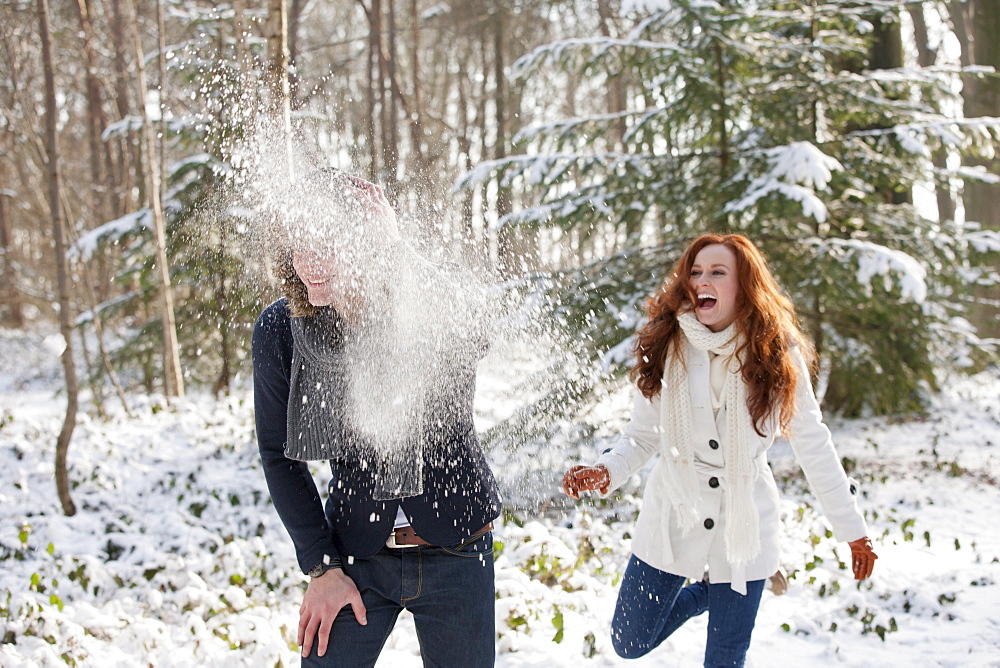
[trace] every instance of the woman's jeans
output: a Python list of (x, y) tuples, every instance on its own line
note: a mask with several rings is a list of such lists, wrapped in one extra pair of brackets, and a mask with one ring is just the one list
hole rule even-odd
[(495, 604), (493, 540), (491, 531), (458, 546), (450, 547), (420, 546), (382, 549), (372, 557), (344, 560), (344, 572), (353, 579), (359, 590), (367, 611), (367, 626), (358, 624), (350, 605), (342, 609), (333, 625), (326, 654), (318, 657), (318, 644), (314, 644), (309, 657), (302, 660), (302, 666), (356, 668), (374, 665), (401, 611), (405, 609), (412, 613), (424, 667), (493, 667), (495, 658)]
[(632, 555), (624, 574), (612, 623), (612, 643), (617, 654), (624, 658), (639, 658), (654, 649), (690, 618), (709, 610), (708, 633), (704, 665), (708, 667), (723, 666), (743, 666), (764, 586), (764, 580), (748, 582), (746, 596), (733, 591), (729, 583), (711, 584), (699, 581), (684, 587), (686, 578), (656, 569)]

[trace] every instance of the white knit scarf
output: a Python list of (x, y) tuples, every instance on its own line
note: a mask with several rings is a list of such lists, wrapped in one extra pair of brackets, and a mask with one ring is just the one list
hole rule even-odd
[(734, 324), (720, 332), (713, 332), (698, 321), (693, 312), (678, 314), (678, 322), (684, 335), (677, 342), (686, 357), (684, 365), (668, 353), (662, 382), (661, 417), (661, 449), (669, 483), (667, 493), (679, 519), (680, 527), (686, 532), (702, 519), (697, 509), (700, 496), (700, 486), (694, 464), (694, 447), (692, 435), (692, 415), (687, 373), (691, 360), (687, 358), (685, 339), (698, 349), (730, 357), (725, 392), (727, 415), (727, 437), (725, 443), (725, 499), (726, 517), (725, 540), (727, 560), (732, 565), (749, 562), (760, 553), (759, 517), (752, 495), (753, 484), (756, 474), (753, 458), (756, 438), (747, 404), (747, 387), (740, 373), (740, 364), (734, 355), (739, 338)]

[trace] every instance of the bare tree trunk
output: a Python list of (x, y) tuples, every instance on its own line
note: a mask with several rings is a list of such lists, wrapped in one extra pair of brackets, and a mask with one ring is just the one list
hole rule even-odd
[[(117, 186), (116, 191), (123, 194), (116, 215), (122, 215), (136, 208), (136, 202), (144, 200), (145, 177), (143, 173), (140, 145), (130, 139), (131, 134), (126, 134), (119, 142), (121, 157), (116, 182)], [(119, 119), (126, 119), (130, 114), (130, 104), (129, 85), (131, 78), (126, 59), (127, 44), (131, 41), (126, 31), (127, 19), (121, 5), (121, 0), (111, 0), (112, 11), (111, 15), (112, 37), (114, 52), (115, 86), (115, 103)], [(128, 166), (130, 161), (125, 158), (127, 154), (131, 154), (131, 163), (136, 171), (136, 179), (139, 191), (139, 200), (132, 198), (133, 182)]]
[[(105, 419), (106, 413), (104, 406), (104, 387), (100, 375), (95, 371), (96, 367), (91, 358), (83, 326), (76, 328), (79, 336), (81, 350), (84, 362), (83, 382), (92, 390), (92, 402), (99, 416)], [(68, 275), (74, 276), (74, 284), (83, 284), (84, 293), (88, 296), (90, 304), (94, 304), (95, 308), (93, 312), (96, 314), (96, 303), (93, 299), (94, 293), (92, 275), (85, 269), (82, 282), (74, 273), (72, 264), (68, 264)], [(82, 212), (75, 212), (65, 189), (60, 188), (61, 213), (65, 220), (80, 220), (83, 216)], [(71, 247), (78, 241), (78, 237), (72, 224), (65, 224), (64, 229), (64, 241), (67, 247)], [(77, 304), (79, 308), (80, 299), (77, 295)], [(72, 161), (67, 160), (67, 165)]]
[[(961, 62), (964, 67), (975, 66), (990, 66), (1000, 71), (1000, 36), (996, 33), (1000, 23), (1000, 0), (968, 0), (949, 3), (956, 35), (959, 39), (961, 50)], [(967, 118), (1000, 115), (1000, 81), (998, 77), (973, 74), (962, 74), (964, 114)], [(963, 196), (967, 220), (975, 221), (990, 229), (1000, 229), (1000, 207), (996, 206), (1000, 198), (1000, 185), (966, 181)], [(984, 157), (967, 159), (966, 164), (976, 167), (984, 167), (988, 173), (995, 174), (1000, 173), (1000, 159), (995, 156), (991, 158)]]
[(299, 55), (298, 36), (303, 0), (292, 0), (288, 22), (287, 39), (288, 43), (289, 87), (290, 108), (299, 109), (299, 104), (298, 96), (299, 92), (297, 69)]
[[(102, 193), (102, 156), (110, 156), (110, 152), (102, 149), (101, 134), (106, 124), (93, 45), (93, 28), (86, 0), (78, 0), (75, 4), (81, 29), (80, 34), (85, 61), (87, 65), (88, 137), (92, 195), (91, 212), (100, 221), (112, 220), (117, 214), (111, 195), (115, 188), (112, 172), (114, 164), (106, 161), (107, 173), (103, 183), (104, 188)], [(86, 262), (82, 266), (86, 291), (93, 311), (93, 320), (100, 354), (104, 369), (116, 390), (126, 412), (129, 413), (127, 401), (105, 348), (102, 320), (97, 307), (107, 296), (111, 281), (106, 262), (99, 262), (98, 275), (94, 276)], [(100, 386), (94, 388), (95, 398), (100, 396)]]
[[(899, 17), (894, 15), (890, 21), (882, 15), (868, 17), (874, 26), (874, 38), (869, 56), (869, 67), (873, 70), (896, 69), (902, 67), (904, 63), (904, 57), (902, 35)], [(887, 203), (898, 204), (912, 203), (912, 194), (910, 189), (902, 187), (897, 181), (882, 184), (883, 198)]]
[[(493, 9), (494, 103), (496, 118), (496, 142), (494, 150), (494, 159), (503, 160), (507, 155), (507, 132), (504, 33), (506, 25), (502, 2), (495, 2)], [(498, 266), (501, 276), (508, 277), (514, 275), (514, 248), (512, 227), (503, 224), (498, 231)], [(497, 185), (497, 213), (498, 221), (511, 213), (512, 207), (509, 188), (502, 186), (499, 179)]]
[[(464, 63), (461, 67), (455, 83), (458, 96), (457, 110), (459, 117), (457, 142), (460, 159), (464, 159), (464, 167), (466, 172), (470, 172), (474, 165), (471, 153), (472, 148), (471, 131), (472, 127), (469, 117), (470, 91), (465, 90), (467, 86), (471, 87), (470, 79), (467, 75), (468, 64)], [(475, 190), (472, 186), (465, 190), (462, 199), (461, 209), (463, 244), (468, 255), (477, 262), (483, 262), (484, 258), (481, 253), (475, 253), (476, 235), (473, 212)]]
[(386, 66), (386, 73), (391, 89), (388, 109), (384, 116), (385, 120), (384, 131), (387, 137), (383, 142), (383, 149), (385, 157), (385, 177), (384, 184), (391, 202), (395, 204), (398, 190), (399, 132), (398, 124), (399, 114), (399, 105), (402, 93), (395, 85), (398, 81), (397, 71), (396, 24), (395, 0), (385, 0), (388, 4), (388, 30), (387, 53), (384, 59)]
[[(103, 367), (117, 394), (126, 414), (131, 417), (131, 413), (127, 399), (104, 343), (103, 319), (100, 314), (98, 297), (94, 287), (96, 281), (87, 262), (81, 262), (80, 266), (83, 276), (84, 290), (92, 309), (92, 317), (96, 335), (99, 353)], [(91, 384), (98, 410), (104, 415), (101, 394), (101, 388)], [(71, 227), (67, 229), (71, 243), (76, 244), (78, 239)], [(64, 212), (70, 209), (64, 192), (60, 192)], [(86, 344), (81, 327), (81, 342), (86, 356)], [(87, 365), (90, 369), (90, 362), (87, 358)]]
[[(6, 308), (6, 312), (3, 316), (2, 322), (14, 328), (21, 328), (25, 325), (21, 298), (15, 284), (15, 269), (10, 221), (7, 212), (8, 199), (13, 194), (6, 191), (0, 191), (0, 304)], [(0, 161), (0, 182), (7, 182), (5, 173), (6, 161)]]
[(291, 176), (293, 165), (291, 158), (291, 111), (288, 73), (287, 12), (285, 0), (268, 0), (268, 16), (266, 28), (266, 36), (268, 47), (268, 56), (266, 68), (269, 94), (269, 112), (278, 124), (278, 132), (282, 135), (285, 163), (283, 171)]
[[(816, 285), (810, 287), (813, 317), (806, 321), (812, 340), (817, 360), (824, 360), (824, 351), (825, 345), (824, 330), (825, 310), (823, 300), (823, 289)], [(818, 97), (814, 97), (809, 109), (809, 124), (812, 141), (819, 145), (822, 140), (820, 133), (820, 113)], [(820, 28), (813, 13), (813, 19), (810, 24), (811, 38), (815, 41), (819, 35)], [(821, 223), (814, 218), (811, 223), (814, 236), (821, 237)]]
[(248, 74), (251, 68), (251, 61), (247, 45), (247, 38), (249, 34), (246, 18), (246, 4), (245, 0), (234, 0), (233, 5), (234, 18), (233, 23), (235, 47), (235, 54), (239, 69), (240, 74), (244, 75)]
[[(489, 59), (488, 44), (484, 36), (480, 50), (481, 66), (481, 71), (479, 91), (476, 97), (477, 103), (476, 121), (480, 139), (479, 154), (479, 160), (485, 160), (490, 153), (487, 113), (489, 97), (488, 92), (488, 83), (489, 79), (487, 75)], [(479, 185), (480, 197), (480, 212), (482, 224), (482, 232), (483, 256), (487, 267), (494, 263), (492, 256), (492, 241), (493, 233), (489, 226), (488, 213), (489, 204), (488, 197), (488, 185), (484, 182)]]
[(57, 140), (57, 114), (56, 97), (49, 24), (49, 12), (47, 0), (37, 0), (39, 27), (41, 40), (45, 87), (45, 126), (48, 180), (48, 198), (53, 232), (58, 291), (60, 330), (66, 344), (61, 357), (66, 382), (67, 410), (56, 444), (55, 471), (57, 492), (64, 514), (71, 516), (76, 513), (76, 507), (71, 497), (67, 465), (68, 448), (75, 428), (78, 406), (78, 385), (73, 354), (71, 310), (69, 282), (60, 193), (59, 150)]
[(113, 386), (126, 414), (131, 417), (131, 413), (127, 398), (107, 351), (104, 341), (103, 319), (98, 310), (98, 303), (94, 291), (89, 288), (91, 281), (87, 265), (83, 263), (82, 268), (88, 289), (88, 295), (93, 306), (92, 316), (98, 345), (98, 349), (103, 368)]
[[(23, 328), (25, 321), (21, 296), (16, 286), (17, 263), (15, 261), (11, 220), (8, 214), (8, 200), (12, 200), (16, 193), (3, 187), (11, 182), (9, 164), (7, 160), (0, 160), (0, 322), (15, 328)], [(8, 132), (3, 132), (1, 137), (4, 155), (13, 155), (10, 151), (12, 135)]]
[[(934, 151), (932, 161), (938, 176), (935, 182), (935, 194), (937, 205), (939, 222), (944, 223), (954, 220), (956, 209), (950, 188), (946, 177), (939, 176), (947, 172), (947, 150), (942, 148)], [(932, 67), (937, 61), (937, 50), (931, 48), (929, 42), (929, 34), (924, 13), (924, 5), (920, 4), (907, 8), (914, 27), (914, 38), (918, 54), (918, 64), (922, 67)]]
[[(109, 148), (115, 148), (118, 158), (113, 176), (114, 187), (115, 218), (136, 210), (145, 199), (145, 176), (142, 158), (141, 141), (131, 132), (125, 132), (120, 137), (109, 139)], [(113, 45), (114, 89), (114, 102), (118, 120), (129, 119), (132, 110), (130, 85), (133, 78), (126, 57), (131, 40), (128, 29), (130, 21), (121, 0), (110, 0), (111, 41)], [(132, 276), (130, 288), (135, 291), (139, 290), (138, 278)], [(125, 309), (133, 314), (137, 307), (131, 304)]]
[(158, 172), (159, 176), (160, 198), (161, 203), (166, 200), (167, 181), (168, 177), (166, 163), (166, 147), (168, 127), (165, 117), (165, 104), (164, 100), (166, 80), (165, 52), (166, 52), (163, 4), (161, 0), (156, 0), (157, 38), (158, 93), (157, 98), (159, 113), (159, 139), (157, 143), (159, 163)]
[[(86, 83), (88, 107), (87, 124), (91, 178), (91, 215), (97, 223), (113, 220), (119, 216), (118, 206), (119, 194), (115, 179), (115, 160), (111, 148), (102, 146), (101, 134), (107, 125), (107, 119), (104, 109), (96, 55), (94, 48), (94, 34), (90, 11), (86, 0), (76, 0), (75, 5), (80, 26), (81, 45), (87, 70)], [(102, 253), (98, 259), (95, 281), (91, 286), (97, 300), (104, 301), (110, 294), (112, 278), (107, 253)]]
[[(232, 375), (232, 331), (234, 324), (230, 308), (230, 302), (228, 293), (226, 276), (220, 272), (214, 277), (219, 329), (222, 365), (218, 376), (212, 388), (213, 394), (218, 395), (225, 390), (229, 391)], [(218, 252), (224, 258), (226, 241), (220, 237)]]
[[(623, 112), (626, 108), (624, 85), (621, 72), (618, 76), (612, 77), (607, 93), (607, 106), (610, 113)], [(615, 13), (610, 6), (609, 0), (598, 0), (597, 7), (600, 23), (600, 29), (602, 36), (609, 38), (613, 37), (610, 24)], [(626, 130), (626, 124), (624, 118), (615, 121), (613, 134), (615, 147), (621, 149), (623, 145), (623, 140)]]
[(370, 156), (369, 179), (377, 179), (377, 175), (380, 169), (380, 158), (376, 128), (380, 126), (377, 121), (376, 115), (379, 101), (377, 90), (382, 87), (381, 81), (377, 72), (381, 57), (380, 38), (380, 8), (378, 0), (373, 0), (370, 8), (365, 6), (362, 0), (357, 0), (366, 13), (369, 25), (368, 45), (366, 65), (367, 75), (366, 104), (367, 110), (365, 132)]
[(877, 22), (874, 27), (875, 38), (872, 44), (870, 55), (870, 69), (890, 69), (902, 67), (904, 62), (903, 55), (903, 47), (901, 25), (898, 16), (894, 15), (891, 20), (881, 16), (873, 17)]
[[(86, 85), (88, 106), (87, 121), (87, 130), (91, 177), (91, 210), (95, 216), (101, 215), (104, 200), (100, 186), (102, 182), (101, 167), (101, 158), (102, 154), (100, 137), (103, 127), (100, 119), (101, 105), (100, 82), (98, 78), (96, 60), (92, 46), (92, 27), (90, 22), (89, 11), (85, 0), (78, 0), (74, 3), (80, 25), (80, 36), (86, 71)], [(106, 220), (112, 220), (109, 216)]]
[[(255, 77), (254, 72), (254, 59), (248, 48), (248, 40), (252, 36), (246, 20), (246, 0), (234, 0), (233, 8), (234, 14), (234, 22), (235, 55), (238, 66), (238, 79), (243, 86), (248, 86)], [(238, 102), (239, 106), (249, 118), (257, 118), (261, 100), (261, 96), (256, 94), (247, 94), (241, 96)]]
[[(718, 115), (716, 119), (716, 131), (718, 140), (719, 162), (718, 187), (721, 189), (729, 177), (731, 153), (728, 123), (729, 119), (729, 112), (727, 95), (728, 75), (728, 65), (725, 60), (721, 44), (716, 39), (714, 46), (718, 92)], [(721, 213), (712, 223), (712, 231), (723, 231), (729, 227), (729, 218), (727, 214)]]
[[(421, 41), (421, 30), (418, 0), (411, 0), (410, 11), (412, 24), (411, 37), (411, 70), (413, 97), (413, 103), (410, 111), (409, 124), (412, 158), (417, 174), (421, 176), (425, 176), (424, 172), (427, 167), (423, 149), (423, 142), (424, 130), (423, 123), (424, 109), (423, 86), (421, 79), (420, 57)], [(462, 109), (459, 113), (466, 113)]]
[(376, 80), (374, 90), (378, 116), (377, 123), (381, 153), (379, 161), (379, 171), (373, 174), (375, 179), (381, 180), (388, 171), (387, 158), (391, 150), (387, 145), (391, 132), (389, 125), (389, 110), (386, 97), (387, 64), (383, 44), (383, 17), (382, 0), (371, 0), (371, 10), (370, 19), (372, 27), (371, 40), (371, 47), (374, 51)]
[[(952, 1), (949, 5), (952, 21), (961, 49), (960, 55), (962, 67), (989, 66), (1000, 71), (1000, 39), (996, 30), (1000, 24), (1000, 0), (968, 0), (964, 2)], [(967, 180), (964, 184), (962, 198), (965, 209), (965, 220), (979, 223), (984, 228), (996, 230), (1000, 228), (1000, 185)], [(997, 76), (985, 76), (969, 73), (962, 76), (963, 111), (967, 118), (1000, 115), (1000, 81)], [(1000, 328), (997, 323), (997, 312), (1000, 305), (1000, 286), (976, 286), (974, 297), (975, 301), (969, 309), (969, 319), (986, 337), (1000, 336)], [(983, 168), (989, 174), (1000, 174), (1000, 160), (995, 147), (988, 154), (962, 159), (965, 165), (974, 168)]]
[(146, 110), (145, 102), (148, 92), (143, 52), (136, 10), (132, 0), (128, 1), (132, 21), (134, 46), (136, 57), (140, 103), (143, 121), (142, 162), (146, 179), (146, 191), (152, 214), (156, 254), (156, 261), (160, 284), (160, 312), (163, 340), (163, 358), (164, 392), (167, 397), (184, 397), (184, 388), (180, 362), (173, 302), (173, 293), (166, 250), (166, 224), (162, 207), (160, 177), (158, 166), (154, 158), (156, 154), (154, 147), (152, 124)]

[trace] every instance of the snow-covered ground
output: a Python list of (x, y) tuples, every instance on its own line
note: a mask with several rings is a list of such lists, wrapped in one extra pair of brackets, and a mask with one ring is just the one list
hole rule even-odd
[[(69, 453), (76, 516), (64, 517), (56, 497), (53, 471), (54, 445), (64, 410), (58, 361), (37, 335), (0, 331), (0, 665), (163, 666), (297, 666), (294, 633), (303, 583), (289, 542), (268, 500), (254, 444), (250, 390), (242, 389), (221, 400), (200, 393), (169, 405), (161, 397), (132, 394), (129, 418), (113, 396), (106, 401), (107, 420), (82, 412)], [(860, 481), (878, 560), (873, 578), (858, 586), (842, 565), (848, 547), (830, 540), (787, 448), (774, 447), (772, 461), (783, 488), (784, 569), (790, 574), (790, 592), (779, 598), (766, 591), (749, 656), (749, 665), (845, 666), (1000, 666), (1000, 532), (993, 523), (1000, 515), (1000, 370), (951, 381), (929, 414), (918, 420), (875, 419), (831, 422), (839, 448)], [(509, 510), (495, 537), (502, 545), (497, 562), (498, 666), (625, 665), (611, 650), (607, 629), (641, 494), (638, 479), (613, 503), (557, 499), (538, 510)], [(706, 618), (695, 618), (649, 656), (629, 663), (638, 666), (694, 666), (702, 663)], [(404, 613), (388, 642), (379, 666), (421, 666), (412, 621)], [(509, 411), (501, 390), (484, 369), (479, 409), (485, 417)], [(617, 407), (607, 419), (620, 422), (625, 417)]]

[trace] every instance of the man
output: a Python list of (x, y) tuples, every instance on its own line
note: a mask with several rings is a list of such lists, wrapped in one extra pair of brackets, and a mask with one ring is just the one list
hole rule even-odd
[[(308, 211), (287, 212), (276, 264), (285, 297), (267, 307), (256, 323), (252, 344), (257, 438), (267, 484), (275, 507), (294, 544), (300, 568), (310, 577), (300, 611), (298, 638), (304, 666), (373, 666), (401, 610), (411, 610), (425, 666), (492, 666), (495, 640), (492, 523), (501, 510), (498, 490), (474, 430), (472, 414), (476, 364), (485, 351), (484, 332), (476, 326), (483, 303), (464, 288), (465, 282), (418, 257), (399, 240), (395, 215), (378, 186), (357, 178), (325, 171), (321, 197), (302, 197)], [(329, 459), (331, 474), (325, 512), (305, 460)]]

